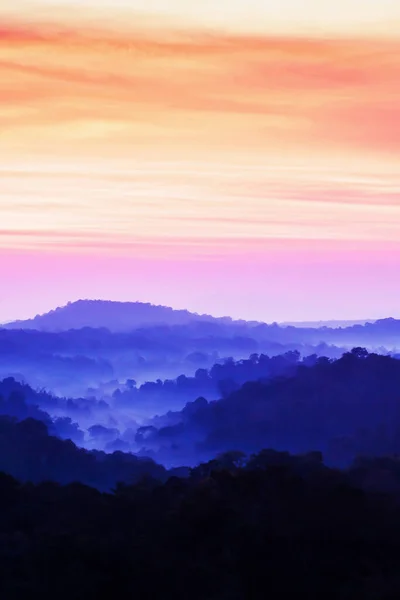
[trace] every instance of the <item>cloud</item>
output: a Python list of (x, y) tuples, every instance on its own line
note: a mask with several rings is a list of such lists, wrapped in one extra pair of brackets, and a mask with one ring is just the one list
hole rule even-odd
[(16, 134), (20, 150), (24, 144), (30, 147), (40, 131), (43, 143), (67, 145), (78, 139), (94, 154), (99, 151), (98, 140), (122, 151), (139, 144), (152, 144), (158, 136), (164, 145), (193, 151), (212, 144), (223, 149), (234, 143), (249, 149), (298, 148), (305, 144), (326, 150), (326, 144), (364, 151), (400, 151), (400, 65), (396, 58), (400, 52), (400, 42), (373, 40), (327, 40), (292, 38), (264, 38), (257, 36), (166, 32), (156, 39), (153, 32), (137, 29), (128, 36), (125, 30), (118, 36), (114, 30), (66, 29), (31, 25), (19, 26), (3, 24), (0, 40), (0, 121), (5, 127), (5, 143)]
[[(400, 235), (400, 186), (398, 174), (400, 150), (400, 42), (376, 39), (313, 39), (168, 30), (103, 28), (95, 30), (86, 24), (70, 28), (3, 21), (0, 36), (0, 157), (5, 168), (0, 173), (2, 231), (0, 235), (2, 247), (47, 248), (85, 252), (111, 251), (163, 257), (177, 255), (185, 248), (191, 256), (235, 254), (235, 242), (244, 251), (253, 251), (250, 240), (257, 240), (259, 252), (267, 251), (268, 240), (324, 240), (368, 242), (394, 242)], [(72, 165), (69, 171), (58, 167), (68, 158)], [(321, 174), (321, 163), (336, 167)], [(394, 168), (391, 174), (384, 172), (390, 160)], [(19, 170), (6, 165), (20, 164)]]

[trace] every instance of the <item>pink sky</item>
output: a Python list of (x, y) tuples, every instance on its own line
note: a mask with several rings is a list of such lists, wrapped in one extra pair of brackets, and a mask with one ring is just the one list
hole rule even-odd
[(15, 0), (12, 7), (0, 8), (0, 220), (0, 321), (30, 316), (81, 297), (148, 301), (205, 312), (271, 321), (400, 316), (400, 41), (395, 35), (400, 16), (399, 3), (349, 0), (332, 15), (329, 2), (285, 0), (287, 19), (268, 2), (236, 0), (226, 5), (225, 20), (206, 2), (154, 1), (152, 14), (142, 14), (139, 3), (105, 0), (83, 4), (65, 0)]

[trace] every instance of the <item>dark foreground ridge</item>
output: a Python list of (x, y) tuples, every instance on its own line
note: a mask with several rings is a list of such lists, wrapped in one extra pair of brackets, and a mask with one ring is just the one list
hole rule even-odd
[(146, 477), (134, 485), (119, 484), (111, 495), (80, 484), (60, 485), (55, 483), (21, 484), (8, 475), (0, 474), (0, 594), (8, 600), (30, 598), (76, 600), (122, 596), (144, 600), (171, 598), (175, 600), (231, 600), (280, 598), (389, 600), (400, 597), (400, 465), (398, 461), (385, 459), (360, 461), (351, 471), (342, 472), (325, 467), (318, 452), (299, 457), (271, 451), (264, 451), (249, 459), (246, 466), (239, 466), (244, 458), (238, 453), (228, 453), (193, 470), (187, 480), (173, 477), (164, 483)]

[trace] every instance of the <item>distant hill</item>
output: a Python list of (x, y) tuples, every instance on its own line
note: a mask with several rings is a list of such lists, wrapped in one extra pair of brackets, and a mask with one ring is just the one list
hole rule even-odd
[[(353, 325), (330, 327), (321, 324), (319, 327), (310, 327), (286, 325), (276, 325), (274, 333), (270, 326), (269, 337), (270, 340), (286, 344), (289, 340), (293, 343), (307, 343), (312, 345), (316, 345), (322, 342), (348, 348), (359, 346), (363, 346), (372, 349), (388, 349), (397, 351), (400, 347), (400, 320), (391, 317), (361, 324), (359, 323)], [(257, 330), (267, 326), (261, 325), (253, 330), (256, 336)]]
[(382, 319), (372, 322), (361, 321), (353, 324), (337, 321), (279, 325), (275, 323), (270, 324), (253, 321), (234, 320), (230, 317), (214, 317), (210, 315), (193, 313), (186, 310), (176, 310), (170, 307), (138, 302), (122, 302), (98, 300), (79, 300), (28, 320), (15, 321), (2, 326), (2, 330), (37, 330), (41, 332), (54, 333), (83, 328), (106, 329), (113, 333), (126, 333), (143, 328), (154, 328), (152, 335), (158, 340), (165, 335), (162, 330), (157, 330), (159, 326), (182, 327), (195, 330), (186, 331), (185, 336), (197, 338), (200, 333), (195, 331), (199, 323), (203, 323), (202, 335), (221, 336), (245, 336), (257, 341), (284, 344), (306, 344), (316, 346), (322, 343), (343, 347), (364, 346), (370, 348), (384, 347), (396, 350), (400, 348), (400, 320), (392, 318)]
[(98, 300), (78, 300), (44, 314), (38, 315), (31, 319), (14, 321), (1, 326), (5, 329), (33, 329), (41, 331), (55, 332), (86, 327), (99, 328), (106, 328), (113, 332), (126, 331), (145, 326), (165, 324), (170, 326), (175, 325), (184, 325), (196, 321), (216, 321), (222, 323), (231, 323), (232, 319), (228, 317), (216, 318), (209, 315), (200, 315), (184, 310), (176, 310), (169, 307), (138, 302), (122, 302)]
[(367, 323), (374, 323), (377, 319), (362, 319), (358, 320), (343, 320), (309, 321), (299, 321), (283, 322), (278, 324), (282, 327), (293, 326), (299, 328), (319, 328), (326, 327), (334, 329), (335, 328), (344, 328), (351, 327), (355, 325), (364, 325)]

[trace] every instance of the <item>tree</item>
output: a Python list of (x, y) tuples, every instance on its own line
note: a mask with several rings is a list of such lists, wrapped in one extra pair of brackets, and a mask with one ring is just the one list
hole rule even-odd
[(357, 358), (358, 359), (366, 359), (369, 355), (369, 353), (367, 349), (360, 347), (356, 347), (351, 350), (351, 354)]
[(215, 459), (219, 469), (236, 470), (242, 468), (245, 464), (247, 457), (245, 453), (239, 450), (232, 450), (219, 454)]

